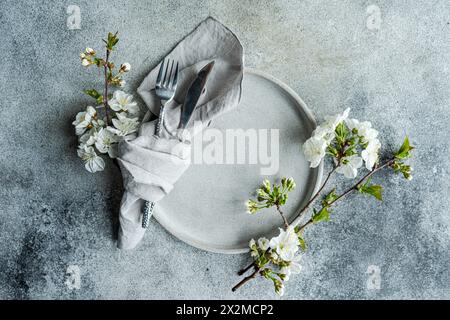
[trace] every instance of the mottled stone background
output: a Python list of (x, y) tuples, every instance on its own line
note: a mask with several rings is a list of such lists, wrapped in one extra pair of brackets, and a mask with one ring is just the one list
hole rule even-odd
[[(120, 55), (133, 66), (127, 85), (127, 90), (134, 91), (148, 71), (184, 36), (209, 15), (216, 17), (239, 36), (245, 48), (247, 65), (273, 74), (296, 90), (320, 119), (349, 105), (355, 117), (370, 119), (382, 133), (382, 143), (389, 148), (398, 145), (407, 133), (416, 147), (414, 180), (408, 184), (396, 176), (383, 174), (374, 179), (386, 186), (385, 201), (381, 203), (357, 195), (339, 205), (330, 223), (320, 225), (307, 231), (309, 250), (303, 259), (304, 271), (290, 282), (285, 299), (333, 299), (450, 298), (450, 274), (449, 123), (450, 1), (336, 1), (325, 0), (295, 1), (180, 1), (17, 1), (1, 0), (0, 8), (0, 297), (8, 299), (117, 299), (273, 298), (270, 282), (260, 279), (233, 294), (229, 288), (239, 279), (234, 272), (249, 262), (246, 255), (223, 255), (204, 252), (182, 243), (153, 222), (141, 246), (133, 252), (122, 252), (115, 248), (118, 208), (122, 191), (120, 172), (111, 164), (104, 173), (91, 174), (85, 171), (75, 152), (76, 143), (71, 122), (75, 114), (92, 101), (80, 93), (82, 89), (101, 84), (96, 71), (83, 69), (77, 56), (86, 46), (99, 47), (99, 41), (109, 31), (120, 31)], [(68, 5), (78, 5), (81, 10), (81, 30), (69, 30), (66, 23)], [(68, 268), (80, 271), (80, 284), (66, 285)], [(380, 287), (367, 285), (371, 267), (381, 281)]]

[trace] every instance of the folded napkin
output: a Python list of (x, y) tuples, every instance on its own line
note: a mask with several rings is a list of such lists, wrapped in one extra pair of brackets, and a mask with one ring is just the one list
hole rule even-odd
[[(236, 36), (222, 24), (212, 18), (208, 18), (174, 48), (166, 57), (179, 62), (179, 74), (178, 87), (174, 99), (165, 105), (165, 115), (160, 136), (154, 135), (157, 120), (143, 123), (136, 137), (131, 137), (120, 143), (118, 159), (122, 174), (125, 189), (120, 208), (120, 223), (118, 247), (122, 249), (133, 249), (141, 240), (145, 231), (141, 226), (144, 200), (156, 202), (160, 200), (172, 190), (176, 182), (189, 166), (191, 149), (190, 138), (209, 125), (214, 118), (227, 111), (236, 107), (240, 99), (243, 73), (243, 48)], [(182, 104), (189, 86), (201, 68), (214, 59), (215, 65), (208, 78), (205, 92), (201, 97), (186, 130), (182, 133), (177, 129), (179, 122)], [(152, 70), (137, 90), (153, 115), (159, 115), (160, 101), (154, 91), (159, 65)], [(158, 210), (157, 204), (154, 210)]]

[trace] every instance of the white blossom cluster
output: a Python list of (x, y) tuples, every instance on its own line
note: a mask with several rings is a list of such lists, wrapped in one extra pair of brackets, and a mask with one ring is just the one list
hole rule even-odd
[[(358, 119), (348, 119), (350, 108), (347, 108), (344, 113), (326, 117), (326, 121), (315, 129), (311, 137), (303, 144), (303, 153), (313, 169), (318, 166), (327, 153), (333, 154), (337, 165), (336, 172), (342, 174), (347, 178), (355, 178), (364, 160), (365, 166), (368, 170), (372, 170), (374, 166), (379, 160), (379, 151), (381, 147), (381, 143), (378, 139), (378, 131), (374, 129), (369, 121), (360, 122)], [(338, 134), (346, 135), (345, 145), (341, 145), (337, 142)], [(346, 150), (360, 150), (360, 154), (357, 152), (346, 152)], [(341, 143), (344, 139), (340, 137)], [(337, 144), (337, 148), (332, 147)]]
[(284, 294), (285, 284), (290, 278), (291, 274), (298, 274), (301, 270), (301, 266), (299, 262), (301, 256), (297, 254), (301, 246), (298, 235), (293, 227), (289, 226), (286, 230), (279, 228), (279, 235), (269, 240), (264, 237), (258, 239), (258, 242), (251, 238), (249, 245), (251, 251), (251, 255), (255, 261), (260, 261), (261, 259), (267, 259), (275, 265), (279, 266), (279, 270), (273, 270), (265, 267), (262, 272), (263, 276), (273, 281), (276, 293), (281, 296)]
[(109, 107), (112, 111), (111, 114), (111, 125), (108, 125), (105, 118), (100, 119), (100, 116), (95, 107), (88, 106), (86, 110), (77, 114), (74, 122), (72, 123), (79, 138), (78, 156), (83, 160), (86, 170), (93, 173), (104, 170), (105, 164), (104, 160), (101, 156), (102, 154), (107, 155), (111, 158), (117, 158), (117, 148), (118, 144), (124, 137), (137, 131), (139, 127), (139, 115), (140, 111), (137, 103), (133, 101), (133, 96), (119, 90), (114, 92), (112, 99), (108, 103)]
[(320, 203), (320, 209), (312, 208), (312, 213), (310, 219), (302, 225), (291, 226), (280, 208), (287, 202), (288, 193), (294, 189), (296, 184), (292, 178), (283, 178), (280, 184), (271, 184), (266, 178), (260, 188), (256, 190), (256, 199), (249, 199), (246, 203), (248, 213), (254, 214), (262, 209), (275, 207), (283, 219), (285, 228), (280, 230), (278, 236), (268, 239), (263, 237), (256, 240), (252, 239), (249, 244), (250, 252), (253, 262), (251, 266), (242, 270), (241, 275), (252, 267), (255, 273), (245, 278), (232, 289), (235, 290), (258, 274), (273, 282), (275, 292), (280, 295), (284, 295), (285, 285), (291, 275), (301, 271), (300, 261), (301, 253), (307, 249), (303, 235), (303, 231), (308, 225), (330, 220), (331, 207), (334, 203), (353, 191), (372, 196), (381, 201), (383, 186), (371, 183), (371, 175), (384, 168), (390, 168), (396, 173), (401, 173), (406, 180), (411, 180), (413, 168), (403, 161), (411, 156), (411, 152), (414, 148), (406, 137), (398, 151), (392, 153), (392, 156), (380, 164), (379, 159), (381, 144), (378, 138), (379, 132), (373, 128), (370, 122), (347, 118), (351, 109), (347, 109), (342, 113), (326, 117), (325, 122), (314, 130), (311, 137), (303, 144), (303, 153), (313, 169), (318, 166), (327, 154), (333, 159), (334, 165), (326, 180), (304, 208), (297, 214), (297, 218), (301, 217), (320, 194), (332, 173), (336, 172), (352, 179), (358, 175), (358, 169), (364, 165), (368, 171), (355, 185), (345, 191), (337, 193), (335, 188), (325, 195)]

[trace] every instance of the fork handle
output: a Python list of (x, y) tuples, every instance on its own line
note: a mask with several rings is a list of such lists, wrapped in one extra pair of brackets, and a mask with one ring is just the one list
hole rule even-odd
[(155, 131), (156, 136), (160, 136), (162, 128), (164, 122), (165, 108), (165, 104), (162, 103), (160, 107), (160, 111), (158, 119), (156, 126)]
[(143, 214), (142, 221), (142, 228), (146, 229), (148, 227), (149, 223), (150, 220), (153, 214), (153, 209), (155, 205), (155, 202), (145, 201)]
[[(149, 222), (153, 214), (153, 210), (155, 205), (155, 202), (145, 201), (142, 219), (142, 228), (147, 228), (149, 224)], [(160, 109), (160, 111), (158, 119), (155, 130), (155, 134), (159, 137), (160, 135), (164, 120), (164, 116), (165, 112), (164, 103), (162, 103)]]

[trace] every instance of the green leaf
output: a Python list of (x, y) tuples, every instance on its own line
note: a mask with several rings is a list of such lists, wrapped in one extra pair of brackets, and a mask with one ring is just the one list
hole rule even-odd
[(335, 192), (336, 189), (335, 188), (330, 192), (328, 193), (322, 202), (322, 206), (327, 207), (325, 206), (329, 206), (332, 202), (334, 202), (338, 196), (337, 195)]
[(98, 67), (100, 67), (104, 65), (105, 61), (102, 59), (95, 57), (94, 60), (94, 64)]
[(306, 243), (303, 237), (301, 236), (303, 235), (297, 234), (299, 242), (299, 244), (302, 250), (305, 251), (306, 251)]
[(269, 261), (269, 260), (265, 253), (261, 253), (258, 258), (257, 258), (255, 262), (259, 268), (261, 268), (265, 266)]
[(288, 198), (288, 197), (287, 193), (283, 193), (279, 195), (278, 200), (278, 204), (280, 205), (284, 205), (286, 202)]
[(412, 170), (413, 170), (410, 165), (407, 165), (403, 163), (403, 162), (399, 160), (395, 160), (393, 164), (392, 165), (392, 169), (397, 173), (402, 173), (404, 177), (408, 180), (411, 180), (412, 178)]
[(370, 180), (364, 184), (357, 188), (360, 193), (363, 193), (374, 196), (377, 199), (381, 201), (382, 201), (382, 193), (383, 189), (382, 186), (378, 185), (371, 185), (369, 184)]
[(312, 219), (313, 223), (316, 223), (324, 221), (329, 221), (330, 219), (330, 212), (327, 207), (324, 207), (318, 212), (314, 210), (314, 215), (313, 213)]
[(278, 196), (280, 193), (280, 189), (278, 185), (274, 185), (273, 187), (273, 191), (272, 193), (274, 198), (278, 197)]
[(108, 34), (107, 42), (106, 40), (106, 45), (108, 50), (113, 50), (113, 47), (118, 43), (119, 39), (117, 37), (117, 32), (114, 34), (113, 35), (110, 31)]
[(348, 157), (353, 155), (357, 154), (356, 149), (356, 145), (351, 145), (351, 146), (347, 148), (344, 152), (344, 156)]
[(348, 130), (344, 122), (342, 122), (338, 124), (335, 130), (336, 136), (340, 142), (345, 141), (348, 134)]
[(97, 99), (101, 96), (99, 92), (97, 90), (93, 89), (87, 89), (89, 90), (84, 90), (83, 92), (95, 99)]
[(399, 159), (403, 159), (409, 157), (410, 155), (410, 153), (409, 152), (415, 148), (411, 146), (410, 145), (408, 137), (406, 137), (402, 145), (398, 151), (394, 154), (395, 157)]
[(327, 153), (334, 157), (336, 157), (338, 154), (338, 152), (336, 148), (330, 144), (327, 148)]
[(260, 274), (265, 278), (269, 280), (275, 280), (274, 275), (273, 277), (274, 273), (270, 268), (264, 268), (264, 269), (260, 271)]

